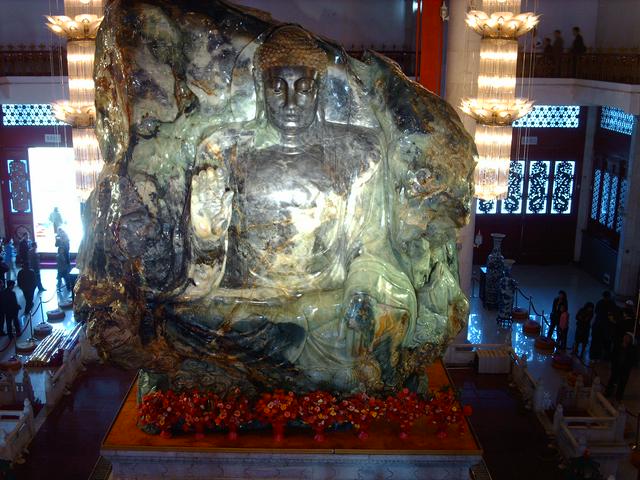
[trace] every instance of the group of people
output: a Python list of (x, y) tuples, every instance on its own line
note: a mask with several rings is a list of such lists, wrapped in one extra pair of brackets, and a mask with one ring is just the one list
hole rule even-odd
[[(609, 396), (615, 394), (617, 399), (621, 400), (631, 371), (637, 362), (637, 352), (635, 344), (635, 311), (633, 301), (628, 301), (622, 308), (617, 305), (609, 291), (605, 291), (599, 301), (595, 304), (588, 302), (578, 310), (575, 316), (575, 339), (572, 352), (583, 359), (590, 339), (589, 357), (592, 362), (605, 361), (611, 361), (611, 373), (605, 393)], [(561, 290), (553, 302), (550, 318), (550, 327), (547, 335), (550, 339), (557, 327), (557, 345), (559, 350), (566, 350), (570, 319), (568, 301), (566, 292)]]
[[(21, 290), (25, 299), (25, 314), (31, 313), (36, 289), (45, 290), (41, 282), (39, 257), (37, 251), (37, 244), (31, 241), (28, 234), (24, 234), (19, 243), (17, 253), (11, 238), (6, 238), (3, 245), (2, 260), (0, 264), (0, 336), (8, 335), (11, 339), (15, 336), (19, 336), (20, 332), (19, 312), (21, 308), (14, 290), (16, 283)], [(15, 276), (16, 264), (21, 267)]]
[[(553, 41), (550, 37), (545, 37), (540, 45), (536, 45), (536, 49), (541, 50), (548, 62), (553, 64), (556, 75), (560, 75), (562, 56), (565, 51), (564, 45), (564, 41), (561, 30), (555, 30)], [(579, 27), (575, 26), (572, 31), (574, 39), (568, 52), (572, 57), (572, 69), (575, 70), (577, 63), (577, 57), (586, 53), (587, 49)]]
[[(25, 300), (24, 315), (31, 314), (34, 304), (34, 298), (36, 290), (41, 292), (46, 290), (42, 284), (40, 269), (40, 260), (36, 242), (31, 241), (29, 233), (24, 233), (20, 239), (17, 249), (12, 238), (6, 238), (2, 244), (2, 252), (0, 256), (0, 336), (7, 335), (11, 338), (20, 334), (19, 312), (21, 308), (14, 290), (16, 283), (22, 292)], [(62, 220), (56, 207), (51, 217), (56, 237), (55, 237), (57, 273), (57, 287), (61, 288), (63, 280), (66, 287), (71, 288), (69, 276), (71, 268), (70, 249), (69, 237), (61, 226)]]

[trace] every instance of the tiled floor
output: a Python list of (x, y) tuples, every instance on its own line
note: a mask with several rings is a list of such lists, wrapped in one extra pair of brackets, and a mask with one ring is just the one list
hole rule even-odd
[[(45, 470), (47, 478), (87, 478), (98, 456), (100, 441), (111, 419), (119, 407), (133, 375), (108, 366), (94, 365), (75, 382), (72, 395), (66, 398), (47, 418), (32, 445), (26, 464), (16, 468), (17, 478), (42, 478)], [(555, 452), (547, 447), (548, 442), (534, 416), (523, 409), (515, 392), (509, 389), (506, 375), (479, 375), (470, 369), (452, 369), (451, 374), (462, 394), (464, 401), (475, 407), (472, 421), (486, 453), (485, 458), (494, 480), (521, 478), (560, 478)], [(513, 275), (525, 293), (533, 297), (536, 309), (548, 312), (559, 288), (568, 292), (571, 319), (577, 309), (587, 301), (597, 300), (605, 286), (574, 266), (546, 267), (514, 266)], [(472, 311), (467, 338), (473, 343), (503, 343), (510, 340), (519, 356), (525, 352), (530, 360), (530, 370), (536, 378), (543, 378), (550, 400), (554, 398), (565, 376), (551, 367), (551, 357), (536, 352), (531, 338), (524, 336), (518, 324), (507, 330), (498, 327), (495, 321), (495, 312), (484, 310), (477, 296), (472, 299)], [(634, 413), (640, 411), (640, 375), (636, 369), (632, 375), (623, 403)], [(43, 280), (49, 290), (42, 294), (44, 311), (57, 307), (58, 297), (53, 289), (55, 285), (55, 271), (44, 271)], [(54, 324), (54, 328), (72, 328), (75, 324), (70, 311), (63, 322)], [(635, 478), (635, 471), (628, 465), (623, 465), (618, 478)], [(594, 372), (606, 381), (608, 377), (607, 364), (598, 364)], [(36, 391), (43, 389), (37, 382), (44, 377), (44, 372), (32, 375)], [(628, 432), (631, 440), (635, 433), (635, 420), (630, 418)], [(570, 330), (568, 345), (572, 345), (574, 332)], [(2, 354), (4, 359), (10, 353), (11, 347)], [(0, 339), (0, 349), (8, 339)], [(537, 469), (529, 468), (534, 463)]]

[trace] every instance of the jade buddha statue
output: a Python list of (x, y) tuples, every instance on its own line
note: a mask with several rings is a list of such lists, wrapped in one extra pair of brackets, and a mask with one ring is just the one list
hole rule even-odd
[(81, 246), (76, 315), (87, 322), (89, 337), (103, 356), (129, 368), (141, 368), (141, 389), (203, 387), (223, 392), (236, 386), (251, 394), (267, 389), (385, 392), (403, 387), (424, 388), (424, 364), (438, 357), (466, 320), (467, 302), (458, 285), (455, 231), (465, 222), (469, 208), (474, 148), (453, 110), (442, 101), (406, 78), (392, 62), (371, 52), (364, 63), (348, 57), (342, 49), (294, 25), (284, 25), (217, 1), (208, 6), (172, 6), (161, 0), (140, 4), (121, 0), (110, 4), (97, 43), (96, 79), (97, 129), (106, 164), (85, 216), (88, 235)]

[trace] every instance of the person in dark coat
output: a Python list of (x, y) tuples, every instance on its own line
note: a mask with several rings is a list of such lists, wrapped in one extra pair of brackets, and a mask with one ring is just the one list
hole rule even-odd
[[(587, 302), (578, 312), (576, 315), (576, 331), (573, 352), (582, 359), (584, 356), (589, 339), (590, 332), (594, 309), (594, 304), (591, 302)], [(581, 345), (582, 347), (581, 352), (580, 349)]]
[(18, 287), (22, 290), (25, 300), (25, 309), (24, 311), (26, 315), (30, 314), (33, 307), (33, 300), (37, 283), (37, 279), (35, 273), (28, 266), (24, 266), (19, 272), (17, 276), (17, 281)]
[(62, 285), (62, 281), (63, 279), (68, 289), (69, 287), (69, 280), (68, 275), (70, 271), (70, 244), (68, 236), (60, 226), (59, 226), (55, 244), (57, 248), (56, 260), (57, 268), (57, 288), (60, 289)]
[(564, 41), (560, 30), (554, 30), (554, 40), (552, 46), (552, 51), (554, 66), (554, 73), (558, 78), (561, 73), (561, 67), (562, 57), (564, 50)]
[(598, 360), (602, 359), (609, 343), (607, 339), (608, 331), (609, 316), (613, 307), (613, 302), (609, 290), (602, 293), (602, 298), (595, 304), (595, 318), (592, 327), (592, 336), (589, 356), (593, 360)]
[(20, 333), (20, 324), (18, 318), (18, 313), (21, 307), (18, 302), (14, 291), (13, 290), (15, 283), (12, 279), (7, 282), (7, 287), (0, 292), (0, 305), (2, 305), (2, 312), (6, 328), (6, 332), (11, 340), (14, 336), (13, 329), (15, 327), (16, 336)]
[(576, 26), (572, 30), (574, 38), (570, 51), (573, 55), (583, 55), (586, 51), (586, 47), (582, 36), (580, 32), (580, 28)]
[(615, 354), (612, 359), (611, 370), (611, 374), (606, 388), (605, 395), (609, 396), (613, 395), (615, 388), (615, 396), (618, 401), (622, 400), (625, 388), (629, 378), (632, 368), (636, 365), (637, 359), (637, 351), (634, 342), (633, 333), (627, 332), (624, 336), (622, 342), (619, 347), (615, 348)]
[(37, 243), (33, 242), (29, 251), (29, 266), (33, 271), (36, 275), (37, 287), (39, 291), (43, 291), (47, 290), (43, 287), (41, 280), (40, 267), (40, 261), (39, 256), (37, 250)]
[(565, 307), (565, 311), (569, 312), (568, 305), (567, 295), (565, 291), (560, 290), (557, 297), (553, 300), (552, 309), (550, 315), (550, 325), (548, 333), (547, 338), (551, 339), (555, 329), (558, 325), (561, 313), (561, 306), (564, 305)]
[(28, 255), (31, 243), (30, 238), (28, 233), (25, 233), (20, 241), (18, 245), (18, 251), (16, 259), (18, 266), (23, 267), (28, 261)]

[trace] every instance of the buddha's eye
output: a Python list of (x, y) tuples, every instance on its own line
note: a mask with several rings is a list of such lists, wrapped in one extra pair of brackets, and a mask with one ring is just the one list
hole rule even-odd
[(286, 83), (283, 79), (279, 78), (273, 78), (272, 81), (271, 87), (274, 93), (278, 94), (282, 93), (285, 89), (286, 87)]
[(295, 85), (296, 89), (297, 92), (306, 94), (311, 92), (313, 90), (314, 80), (310, 78), (302, 78), (298, 80), (297, 80)]

